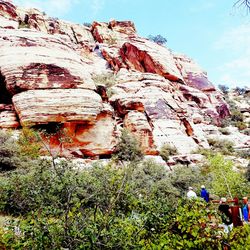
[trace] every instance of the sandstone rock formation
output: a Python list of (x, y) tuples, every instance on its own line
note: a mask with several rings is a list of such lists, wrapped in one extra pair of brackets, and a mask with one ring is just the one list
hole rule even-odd
[[(0, 128), (16, 128), (24, 126), (48, 129), (56, 125), (60, 128), (47, 142), (62, 155), (73, 155), (81, 157), (91, 156), (101, 156), (106, 157), (114, 152), (122, 128), (127, 128), (138, 138), (145, 153), (151, 155), (157, 155), (161, 147), (166, 143), (175, 146), (180, 154), (187, 154), (200, 147), (209, 148), (207, 140), (209, 127), (217, 124), (230, 114), (227, 104), (224, 100), (223, 96), (208, 79), (207, 74), (191, 59), (186, 56), (171, 52), (168, 48), (138, 36), (134, 24), (129, 21), (118, 22), (114, 20), (108, 23), (95, 22), (89, 27), (52, 18), (36, 9), (21, 9), (6, 1), (0, 0)], [(111, 79), (106, 79), (108, 75), (112, 75)]]

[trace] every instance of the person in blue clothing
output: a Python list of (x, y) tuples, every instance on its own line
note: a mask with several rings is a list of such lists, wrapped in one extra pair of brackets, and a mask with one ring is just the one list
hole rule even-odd
[(243, 203), (242, 212), (244, 221), (247, 223), (250, 221), (250, 202), (249, 204), (248, 199), (247, 197), (243, 197)]
[(201, 188), (200, 196), (207, 202), (209, 202), (209, 192), (206, 190), (204, 185), (202, 185)]

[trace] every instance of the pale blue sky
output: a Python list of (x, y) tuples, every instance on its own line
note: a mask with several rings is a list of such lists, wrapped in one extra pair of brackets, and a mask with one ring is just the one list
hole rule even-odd
[(37, 7), (43, 10), (49, 15), (78, 23), (91, 22), (95, 20), (100, 21), (109, 21), (110, 19), (123, 20), (132, 20), (135, 24), (138, 33), (142, 36), (155, 35), (160, 34), (168, 39), (167, 46), (174, 51), (184, 53), (198, 62), (208, 73), (209, 78), (215, 85), (224, 84), (234, 86), (250, 86), (250, 13), (248, 16), (245, 9), (232, 8), (235, 0), (145, 0), (14, 0), (13, 2), (21, 5)]

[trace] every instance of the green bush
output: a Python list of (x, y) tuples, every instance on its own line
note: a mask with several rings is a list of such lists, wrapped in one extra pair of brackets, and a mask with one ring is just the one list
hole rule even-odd
[(38, 158), (40, 154), (40, 149), (42, 148), (41, 139), (39, 133), (32, 129), (23, 127), (22, 129), (17, 142), (20, 147), (20, 153), (24, 156), (26, 156), (33, 159)]
[(228, 241), (230, 245), (232, 250), (244, 250), (248, 248), (249, 245), (250, 247), (250, 225), (247, 225), (247, 224), (242, 227), (238, 227), (233, 229), (233, 230), (229, 235), (227, 241)]
[[(156, 249), (160, 247), (164, 249), (218, 249), (224, 237), (223, 233), (216, 227), (211, 226), (210, 214), (216, 216), (210, 205), (200, 200), (194, 201), (182, 200), (178, 201), (182, 192), (186, 192), (187, 184), (196, 187), (200, 185), (202, 173), (198, 169), (184, 168), (179, 167), (176, 171), (167, 172), (165, 167), (157, 164), (152, 161), (146, 161), (142, 163), (134, 163), (121, 166), (111, 163), (105, 166), (98, 164), (81, 170), (66, 161), (52, 163), (44, 160), (39, 163), (39, 159), (33, 169), (19, 170), (0, 177), (0, 212), (7, 212), (12, 215), (20, 215), (0, 229), (0, 246), (4, 249), (126, 249)], [(227, 175), (230, 169), (221, 166), (222, 162), (217, 160), (210, 167), (219, 166)], [(229, 243), (240, 244), (234, 239), (226, 239)], [(230, 180), (240, 181), (234, 175)], [(15, 233), (19, 227), (20, 234)], [(241, 235), (246, 236), (244, 229)], [(214, 222), (217, 226), (218, 218)]]
[(230, 133), (230, 131), (226, 128), (222, 127), (224, 128), (219, 128), (219, 131), (224, 135), (229, 135)]
[(92, 24), (88, 22), (84, 22), (83, 25), (87, 27), (91, 28)]
[(25, 28), (30, 28), (30, 25), (27, 23), (23, 21), (20, 21), (19, 24), (18, 29)]
[(243, 114), (238, 110), (237, 109), (233, 109), (231, 112), (231, 120), (235, 122), (243, 122), (244, 118)]
[(195, 189), (199, 191), (201, 185), (207, 185), (208, 180), (207, 176), (204, 176), (202, 168), (194, 167), (196, 168), (188, 167), (184, 167), (181, 165), (174, 167), (174, 171), (171, 172), (170, 175), (172, 185), (178, 190), (179, 190), (183, 197), (184, 195), (185, 197), (189, 186), (191, 186)]
[(237, 121), (235, 125), (235, 126), (241, 131), (247, 128), (247, 124), (246, 123), (241, 121)]
[(225, 85), (218, 85), (218, 87), (223, 93), (224, 94), (228, 94), (229, 90), (229, 87)]
[(248, 129), (244, 129), (242, 132), (246, 135), (250, 136), (250, 128), (246, 128)]
[(155, 245), (164, 246), (164, 249), (186, 249), (184, 250), (193, 249), (220, 249), (222, 241), (221, 240), (221, 233), (216, 227), (212, 226), (211, 215), (215, 216), (216, 214), (215, 210), (209, 208), (205, 202), (197, 200), (198, 201), (190, 200), (182, 200), (179, 204), (177, 209), (169, 222), (169, 227), (167, 233), (161, 236), (161, 237)]
[(117, 144), (116, 149), (116, 157), (121, 161), (138, 161), (142, 159), (143, 157), (142, 149), (140, 147), (139, 143), (134, 136), (127, 131), (129, 130), (124, 129), (122, 132), (119, 143)]
[(154, 35), (150, 35), (149, 34), (148, 39), (160, 45), (162, 45), (166, 43), (167, 43), (167, 39), (162, 36), (163, 35), (159, 35), (153, 36)]
[(169, 160), (169, 156), (176, 155), (178, 153), (176, 148), (175, 147), (170, 145), (171, 144), (165, 144), (161, 147), (160, 152), (161, 153), (159, 153), (163, 160), (166, 162)]
[(225, 155), (231, 155), (234, 151), (234, 145), (231, 141), (225, 140), (220, 140), (213, 138), (212, 138), (208, 139), (209, 146), (210, 145), (212, 148), (214, 150), (217, 152), (219, 152)]
[[(169, 205), (174, 202), (180, 193), (171, 184), (164, 167), (158, 165), (150, 161), (148, 161), (136, 168), (132, 165), (123, 166), (123, 169), (108, 165), (104, 167), (97, 165), (85, 170), (79, 171), (64, 162), (56, 165), (55, 169), (45, 162), (29, 172), (16, 172), (7, 177), (2, 177), (1, 183), (5, 182), (0, 191), (1, 211), (10, 213), (14, 215), (21, 214), (20, 220), (12, 223), (12, 229), (5, 231), (0, 239), (7, 246), (24, 248), (24, 246), (35, 247), (31, 249), (41, 249), (42, 246), (48, 249), (59, 249), (60, 247), (76, 249), (87, 248), (97, 249), (102, 248), (130, 248), (143, 246), (142, 239), (152, 238), (163, 230), (169, 214), (173, 206)], [(15, 226), (20, 227), (23, 234), (17, 238), (12, 231)], [(151, 232), (152, 227), (155, 231)]]
[(231, 161), (227, 160), (220, 154), (216, 154), (216, 155), (211, 156), (208, 158), (209, 162), (209, 169), (212, 179), (211, 177), (210, 183), (212, 190), (213, 193), (221, 197), (229, 197), (233, 200), (233, 197), (246, 196), (248, 191), (247, 185), (248, 185), (246, 180), (242, 173), (238, 171), (233, 170), (233, 164)]
[(12, 134), (9, 132), (0, 131), (0, 171), (5, 171), (12, 170), (21, 166), (23, 163), (21, 159), (21, 152), (20, 148)]
[(96, 85), (103, 85), (107, 87), (107, 88), (111, 88), (115, 83), (115, 75), (112, 73), (105, 73), (107, 74), (102, 74), (93, 76), (93, 81), (94, 81)]
[(250, 159), (250, 150), (248, 149), (242, 149), (244, 150), (239, 150), (236, 152), (235, 153), (236, 156), (239, 157), (247, 159)]
[(249, 161), (245, 175), (246, 179), (250, 182), (250, 163)]

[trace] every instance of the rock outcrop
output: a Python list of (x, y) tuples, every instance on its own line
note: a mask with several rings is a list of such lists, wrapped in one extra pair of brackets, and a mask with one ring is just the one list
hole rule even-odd
[[(221, 120), (231, 114), (221, 92), (217, 90), (209, 80), (206, 73), (191, 59), (186, 56), (174, 53), (166, 47), (155, 43), (147, 39), (137, 36), (134, 24), (129, 21), (112, 21), (108, 23), (95, 22), (89, 27), (52, 18), (36, 9), (21, 9), (6, 1), (0, 0), (0, 128), (16, 128), (25, 126), (49, 130), (56, 125), (60, 128), (47, 142), (63, 155), (73, 155), (81, 157), (93, 156), (107, 156), (112, 154), (119, 139), (121, 128), (127, 128), (138, 138), (145, 153), (151, 155), (157, 155), (161, 147), (166, 143), (176, 147), (180, 154), (188, 154), (200, 147), (209, 148), (207, 140), (209, 127), (213, 124), (220, 124)], [(109, 74), (112, 78), (106, 79)]]

